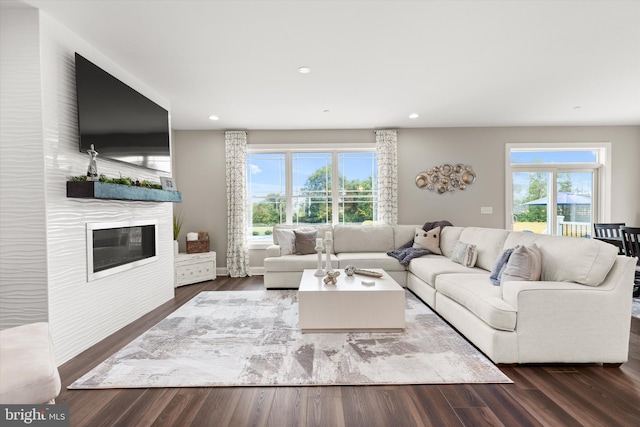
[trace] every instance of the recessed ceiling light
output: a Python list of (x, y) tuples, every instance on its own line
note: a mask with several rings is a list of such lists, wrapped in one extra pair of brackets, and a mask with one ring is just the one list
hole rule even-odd
[(411, 119), (415, 119), (419, 117), (419, 114), (417, 113), (413, 113), (408, 116)]
[(306, 66), (302, 66), (298, 68), (298, 72), (304, 74), (310, 73), (311, 71), (312, 70), (308, 67)]
[(215, 121), (219, 120), (219, 117), (215, 115), (210, 115), (208, 118), (213, 121)]

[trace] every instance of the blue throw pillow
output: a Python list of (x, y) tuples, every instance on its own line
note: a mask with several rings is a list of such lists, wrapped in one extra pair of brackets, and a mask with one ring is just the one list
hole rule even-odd
[(490, 280), (493, 285), (499, 286), (501, 283), (502, 275), (505, 269), (509, 259), (514, 249), (510, 248), (503, 251), (496, 261), (491, 272)]

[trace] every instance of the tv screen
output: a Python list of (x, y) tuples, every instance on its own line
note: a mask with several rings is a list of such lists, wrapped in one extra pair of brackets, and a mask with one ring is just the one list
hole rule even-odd
[(152, 169), (171, 172), (168, 111), (81, 56), (75, 53), (76, 87), (79, 136), (79, 150), (85, 153), (93, 144), (100, 157), (112, 159)]

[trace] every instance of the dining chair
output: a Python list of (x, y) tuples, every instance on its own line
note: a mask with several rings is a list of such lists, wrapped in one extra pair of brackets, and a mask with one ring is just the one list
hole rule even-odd
[(618, 247), (620, 255), (624, 254), (624, 247), (622, 241), (622, 236), (620, 228), (626, 225), (625, 223), (594, 223), (594, 239), (601, 240), (614, 245)]
[(640, 296), (640, 227), (632, 227), (622, 226), (620, 229), (622, 236), (623, 249), (626, 256), (637, 258), (636, 270), (635, 275), (633, 296), (635, 297)]

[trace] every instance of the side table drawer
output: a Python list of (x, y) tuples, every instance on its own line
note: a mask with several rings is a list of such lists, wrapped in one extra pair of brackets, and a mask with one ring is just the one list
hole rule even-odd
[(177, 282), (178, 286), (184, 284), (195, 283), (208, 280), (213, 280), (213, 262), (203, 263), (182, 266), (177, 268)]
[(200, 253), (196, 254), (189, 254), (186, 257), (184, 254), (180, 254), (179, 258), (176, 259), (178, 265), (186, 265), (197, 264), (205, 262), (215, 262), (216, 260), (215, 255), (211, 255), (211, 253)]

